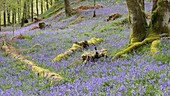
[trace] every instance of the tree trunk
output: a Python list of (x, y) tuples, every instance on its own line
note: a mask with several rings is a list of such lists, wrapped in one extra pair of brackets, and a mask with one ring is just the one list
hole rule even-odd
[(51, 6), (53, 5), (53, 0), (50, 0)]
[(146, 25), (145, 25), (146, 23), (146, 19), (144, 17), (144, 12), (143, 12), (141, 7), (138, 2), (139, 1), (133, 0), (126, 0), (127, 5), (129, 13), (129, 21), (131, 25), (131, 32), (130, 39), (129, 43), (131, 44), (137, 42), (139, 42), (145, 39), (146, 33)]
[(45, 1), (41, 0), (41, 14), (43, 14), (43, 8), (44, 4), (42, 3)]
[(12, 24), (15, 24), (15, 9), (13, 9), (12, 12)]
[(96, 0), (94, 0), (94, 8), (93, 17), (96, 17)]
[(6, 27), (6, 11), (4, 11), (4, 27)]
[(1, 11), (0, 13), (0, 32), (1, 30)]
[(64, 0), (65, 8), (66, 17), (67, 16), (71, 16), (71, 9), (69, 0)]
[(26, 14), (26, 9), (27, 5), (26, 7), (26, 2), (24, 2), (23, 13), (22, 22), (21, 23), (21, 27), (23, 27), (26, 19), (27, 19), (26, 16), (27, 12)]
[[(20, 7), (16, 10), (18, 10), (18, 21), (20, 24), (21, 20), (21, 8)], [(21, 4), (21, 0), (17, 0), (18, 6), (22, 5)]]
[(49, 4), (48, 0), (46, 0), (46, 6), (48, 11), (49, 7), (48, 2)]
[(10, 11), (8, 7), (7, 10), (7, 19), (9, 26), (11, 24), (10, 17)]
[(34, 13), (34, 9), (33, 2), (34, 4), (33, 0), (31, 0), (31, 18), (32, 22), (34, 20), (33, 17), (34, 19), (33, 11)]
[(137, 0), (137, 1), (139, 4), (142, 10), (145, 10), (144, 1), (145, 0)]
[(37, 15), (38, 18), (39, 14), (39, 9), (38, 6), (39, 8), (38, 4), (38, 0), (36, 0), (36, 5)]
[(154, 2), (156, 3), (155, 6), (157, 7), (153, 8), (151, 19), (150, 25), (149, 36), (157, 35), (165, 33), (168, 33), (169, 35), (170, 31), (170, 0), (158, 0)]

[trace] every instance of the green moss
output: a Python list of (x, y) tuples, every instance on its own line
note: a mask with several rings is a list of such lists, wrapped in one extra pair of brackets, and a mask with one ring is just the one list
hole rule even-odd
[(158, 52), (158, 48), (157, 47), (160, 42), (160, 40), (156, 40), (152, 42), (151, 47), (151, 53), (154, 54)]
[(122, 51), (118, 52), (113, 59), (113, 60), (118, 58), (122, 56), (122, 55), (130, 52), (142, 46), (142, 45), (146, 45), (145, 44), (153, 42), (154, 40), (158, 40), (161, 38), (159, 37), (152, 37), (144, 39), (142, 42), (137, 42), (133, 43), (127, 48)]
[[(66, 58), (72, 54), (74, 54), (72, 53), (79, 49), (84, 47), (74, 43), (71, 48), (70, 48), (63, 53), (60, 54), (56, 56), (53, 60), (53, 62), (56, 62), (62, 60), (64, 58)], [(93, 38), (89, 40), (87, 40), (88, 45), (99, 43), (103, 41), (103, 39), (101, 38), (94, 38), (96, 37)], [(83, 41), (79, 41), (81, 42), (77, 42), (80, 43), (85, 42)]]
[(55, 62), (59, 61), (67, 56), (65, 55), (67, 54), (62, 53), (58, 55), (52, 60)]
[(95, 38), (95, 37), (87, 41), (89, 45), (99, 43), (103, 41), (103, 39), (101, 38)]

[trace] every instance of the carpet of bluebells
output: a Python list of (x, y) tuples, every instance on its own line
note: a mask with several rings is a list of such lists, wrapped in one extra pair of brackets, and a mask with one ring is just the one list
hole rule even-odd
[[(60, 74), (65, 78), (63, 81), (57, 82), (52, 82), (45, 78), (39, 77), (36, 73), (31, 72), (31, 68), (26, 66), (21, 62), (14, 59), (7, 54), (0, 50), (0, 95), (5, 96), (68, 96), (122, 96), (126, 95), (131, 96), (141, 95), (146, 96), (158, 96), (156, 95), (169, 96), (170, 94), (170, 53), (170, 40), (163, 37), (159, 46), (160, 51), (154, 56), (149, 55), (149, 44), (141, 48), (137, 51), (131, 52), (133, 53), (125, 56), (125, 57), (112, 61), (111, 60), (115, 53), (120, 51), (127, 46), (130, 32), (130, 27), (127, 23), (121, 24), (121, 20), (127, 20), (128, 16), (128, 11), (124, 2), (117, 3), (107, 1), (109, 2), (99, 2), (102, 4), (108, 5), (103, 8), (95, 10), (98, 17), (92, 18), (93, 10), (89, 10), (81, 12), (81, 14), (70, 17), (65, 17), (64, 14), (55, 18), (51, 17), (42, 21), (52, 25), (52, 26), (43, 30), (38, 29), (29, 31), (30, 28), (39, 24), (35, 24), (19, 29), (15, 31), (15, 35), (22, 33), (28, 37), (22, 40), (15, 40), (12, 44), (20, 49), (20, 53), (28, 59), (36, 62), (39, 66)], [(93, 37), (97, 37), (105, 39), (102, 43), (96, 45), (98, 49), (106, 48), (108, 51), (108, 58), (102, 58), (95, 62), (87, 62), (87, 64), (83, 64), (83, 63), (71, 68), (67, 67), (70, 63), (75, 63), (84, 51), (93, 51), (95, 46), (89, 46), (89, 48), (85, 50), (76, 52), (70, 57), (66, 60), (64, 59), (60, 62), (52, 62), (52, 60), (56, 55), (61, 53), (71, 47), (74, 42), (83, 40), (87, 40)], [(113, 21), (105, 21), (110, 14), (118, 12), (124, 15), (122, 17)], [(151, 3), (147, 2), (146, 5), (146, 10), (150, 11), (151, 7)], [(80, 18), (80, 17), (84, 20), (76, 24), (75, 22), (76, 18)], [(86, 4), (90, 2), (85, 1), (80, 4)], [(40, 46), (32, 47), (35, 45), (42, 45)]]

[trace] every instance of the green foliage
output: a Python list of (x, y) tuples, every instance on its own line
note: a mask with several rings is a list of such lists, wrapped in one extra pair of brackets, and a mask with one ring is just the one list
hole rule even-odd
[(170, 59), (170, 54), (166, 54), (169, 53), (170, 45), (169, 41), (167, 40), (169, 39), (163, 38), (160, 43), (158, 47), (159, 48), (159, 52), (155, 55), (154, 54), (154, 59), (158, 61), (162, 61), (161, 62), (166, 64), (170, 64), (169, 57)]
[(62, 1), (57, 1), (59, 2), (54, 5), (44, 13), (38, 16), (41, 18), (47, 18), (59, 11), (64, 7), (64, 5)]

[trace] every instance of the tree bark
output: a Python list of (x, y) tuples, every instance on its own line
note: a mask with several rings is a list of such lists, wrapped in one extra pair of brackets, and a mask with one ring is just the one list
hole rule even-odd
[(22, 22), (21, 23), (21, 27), (23, 27), (26, 19), (27, 19), (26, 16), (27, 13), (26, 12), (27, 7), (26, 9), (27, 5), (26, 7), (26, 2), (24, 2), (23, 13)]
[(168, 33), (169, 35), (170, 31), (170, 0), (158, 0), (154, 2), (156, 3), (155, 6), (157, 7), (153, 8), (152, 13), (150, 25), (149, 36), (162, 34), (164, 33)]
[[(16, 10), (18, 10), (18, 23), (22, 22), (21, 21), (21, 8), (20, 7)], [(17, 0), (18, 6), (22, 5), (21, 4), (21, 0)]]
[(8, 7), (7, 10), (7, 19), (9, 26), (11, 24), (10, 17), (10, 11)]
[(144, 17), (144, 12), (143, 12), (141, 7), (138, 2), (139, 1), (133, 0), (126, 0), (127, 5), (129, 13), (129, 21), (131, 25), (131, 32), (130, 39), (129, 43), (131, 44), (137, 42), (139, 42), (145, 39), (146, 33), (146, 25), (145, 25), (146, 23), (146, 19)]
[(41, 0), (41, 14), (43, 14), (43, 8), (44, 4), (42, 3), (45, 1)]
[(65, 8), (66, 17), (67, 16), (71, 16), (71, 9), (69, 0), (64, 0)]
[(1, 30), (1, 11), (0, 13), (0, 32)]
[(49, 4), (48, 0), (46, 0), (46, 7), (48, 11), (49, 7), (48, 2)]
[(159, 0), (152, 0), (152, 11), (156, 9), (155, 8), (157, 7), (157, 1)]
[(38, 0), (36, 0), (36, 6), (37, 14), (37, 18), (39, 15), (39, 7), (38, 9), (39, 5), (38, 7), (39, 3), (38, 5)]
[(34, 3), (33, 0), (31, 0), (31, 19), (33, 22), (34, 18), (33, 20), (34, 16), (33, 14), (34, 10), (34, 5), (33, 7)]
[(6, 11), (4, 11), (4, 27), (6, 27)]
[(51, 6), (53, 5), (53, 0), (50, 0)]

